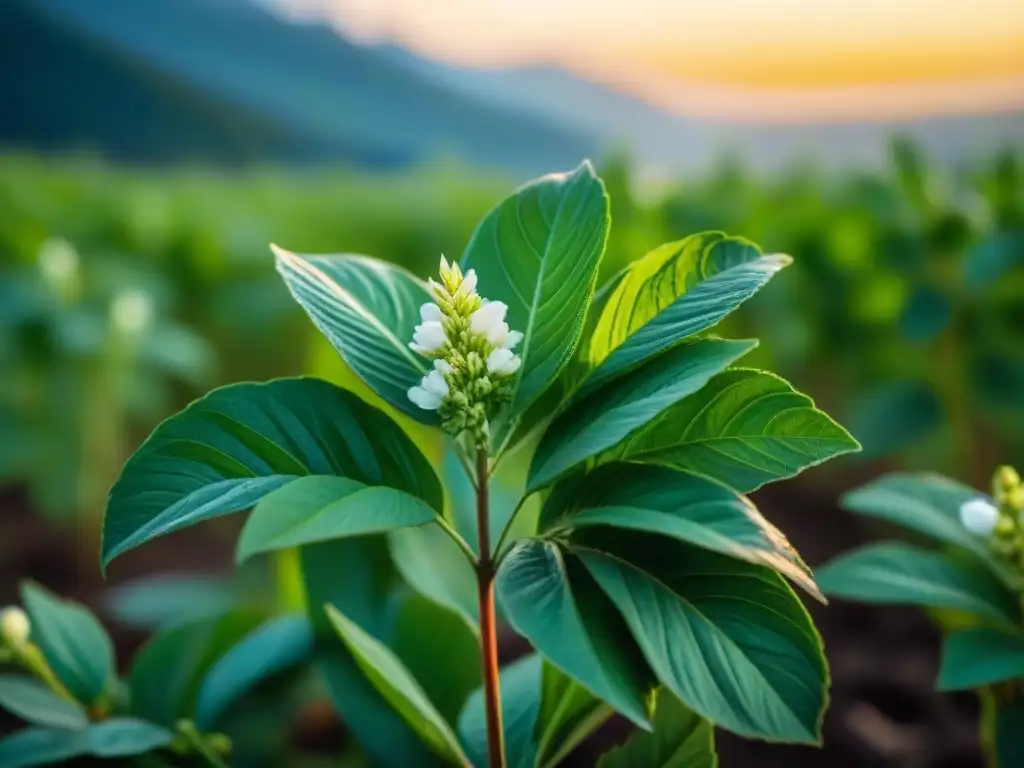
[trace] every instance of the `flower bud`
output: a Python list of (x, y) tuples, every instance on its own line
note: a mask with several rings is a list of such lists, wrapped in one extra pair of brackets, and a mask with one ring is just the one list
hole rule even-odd
[(152, 321), (153, 313), (153, 303), (151, 297), (146, 291), (139, 289), (128, 289), (117, 294), (110, 305), (110, 319), (113, 326), (117, 331), (128, 336), (136, 336), (148, 328)]
[(1015, 509), (1020, 509), (1019, 503), (1024, 495), (1022, 489), (1020, 476), (1013, 467), (1005, 465), (998, 468), (992, 478), (992, 492), (997, 504)]
[(222, 733), (213, 733), (206, 736), (206, 740), (210, 747), (217, 753), (221, 755), (227, 755), (232, 751), (233, 747), (231, 739), (226, 735)]
[(31, 625), (28, 617), (24, 610), (17, 606), (9, 606), (0, 611), (0, 638), (9, 648), (19, 648), (28, 642), (31, 630)]
[(1006, 465), (999, 467), (996, 471), (993, 478), (993, 489), (995, 493), (1005, 493), (1013, 490), (1017, 488), (1021, 485), (1021, 480), (1019, 475), (1013, 467)]
[(1018, 486), (1006, 494), (1004, 502), (1011, 510), (1015, 510), (1019, 512), (1024, 512), (1024, 486)]
[(984, 498), (975, 498), (964, 503), (960, 509), (960, 518), (962, 523), (967, 530), (980, 536), (989, 536), (995, 528), (999, 519), (999, 512), (997, 508)]
[(1011, 517), (1000, 516), (995, 527), (995, 534), (1000, 539), (1014, 539), (1017, 533), (1017, 527)]

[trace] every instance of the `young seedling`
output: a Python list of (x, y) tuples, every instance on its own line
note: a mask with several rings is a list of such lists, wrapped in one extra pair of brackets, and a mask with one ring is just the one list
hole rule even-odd
[(77, 757), (121, 759), (156, 754), (198, 755), (215, 768), (224, 767), (232, 743), (221, 733), (201, 733), (189, 718), (167, 723), (145, 711), (145, 699), (158, 695), (166, 701), (172, 697), (175, 683), (164, 676), (173, 670), (157, 669), (134, 674), (129, 685), (116, 677), (113, 644), (98, 620), (84, 606), (60, 599), (31, 581), (21, 585), (24, 607), (10, 606), (0, 610), (0, 663), (14, 670), (0, 675), (0, 707), (29, 725), (0, 740), (0, 765), (10, 768), (53, 765)]
[[(251, 509), (238, 544), (238, 560), (298, 547), (317, 670), (350, 731), (375, 763), (385, 765), (554, 766), (615, 711), (656, 736), (639, 734), (601, 765), (653, 764), (713, 766), (712, 724), (748, 737), (811, 744), (818, 743), (829, 681), (819, 636), (789, 581), (820, 599), (810, 571), (782, 533), (743, 494), (859, 447), (850, 435), (782, 379), (764, 371), (732, 367), (757, 341), (719, 339), (708, 332), (791, 262), (788, 256), (764, 254), (747, 240), (712, 231), (660, 246), (598, 289), (598, 276), (610, 225), (607, 193), (588, 162), (573, 172), (546, 176), (522, 187), (484, 217), (457, 264), (441, 259), (439, 279), (426, 281), (390, 263), (358, 255), (305, 256), (274, 247), (277, 267), (292, 295), (365, 386), (372, 402), (321, 379), (296, 378), (218, 388), (159, 426), (128, 463), (111, 492), (103, 532), (103, 563), (152, 539), (207, 519)], [(498, 665), (499, 616), (537, 651), (502, 670)], [(376, 557), (383, 533), (400, 580)], [(427, 456), (444, 459), (444, 485)]]
[(1014, 768), (1024, 764), (1024, 741), (1019, 732), (1024, 723), (1024, 487), (1016, 470), (1006, 465), (995, 471), (990, 496), (940, 476), (929, 474), (892, 474), (846, 494), (843, 504), (850, 511), (901, 525), (940, 544), (938, 551), (896, 542), (874, 543), (842, 556), (818, 571), (818, 582), (826, 595), (884, 605), (918, 605), (929, 609), (944, 631), (942, 657), (937, 683), (939, 691), (974, 690), (981, 696), (984, 711), (981, 738), (993, 768)]

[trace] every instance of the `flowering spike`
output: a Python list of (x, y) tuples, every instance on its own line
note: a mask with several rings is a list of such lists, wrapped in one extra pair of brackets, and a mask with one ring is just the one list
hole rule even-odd
[(478, 276), (473, 268), (463, 274), (457, 263), (450, 263), (442, 255), (439, 266), (440, 282), (428, 278), (428, 284), (433, 300), (420, 307), (420, 324), (416, 326), (410, 348), (423, 356), (434, 358), (433, 368), (424, 375), (420, 384), (409, 389), (408, 396), (419, 408), (438, 410), (444, 429), (455, 436), (468, 430), (479, 445), (485, 445), (489, 438), (488, 422), (509, 399), (512, 379), (521, 366), (521, 360), (512, 350), (524, 338), (522, 333), (510, 330), (506, 320), (508, 306), (500, 301), (489, 302), (477, 294)]

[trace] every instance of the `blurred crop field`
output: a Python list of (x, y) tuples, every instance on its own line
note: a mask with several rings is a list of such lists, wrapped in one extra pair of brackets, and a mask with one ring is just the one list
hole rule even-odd
[[(236, 520), (214, 521), (126, 556), (102, 582), (96, 554), (105, 495), (128, 455), (158, 422), (210, 388), (230, 382), (309, 374), (359, 385), (300, 312), (274, 271), (270, 242), (303, 253), (363, 253), (395, 261), (422, 277), (434, 271), (440, 254), (458, 258), (479, 218), (513, 185), (506, 176), (448, 162), (374, 173), (330, 165), (301, 169), (270, 166), (236, 170), (201, 165), (152, 168), (114, 164), (86, 156), (52, 158), (8, 152), (0, 160), (0, 597), (13, 600), (16, 580), (28, 576), (108, 610), (122, 648), (131, 649), (146, 637), (145, 608), (113, 588), (146, 574), (228, 574)], [(813, 564), (879, 533), (836, 509), (837, 494), (886, 468), (935, 470), (981, 487), (996, 463), (1024, 464), (1024, 155), (1012, 147), (994, 150), (957, 170), (934, 162), (911, 141), (895, 139), (883, 170), (836, 172), (804, 163), (767, 176), (725, 159), (710, 173), (645, 183), (624, 155), (593, 158), (611, 194), (613, 225), (603, 270), (606, 277), (661, 243), (703, 230), (720, 229), (794, 257), (794, 265), (727, 321), (726, 335), (762, 338), (749, 364), (777, 370), (850, 428), (866, 449), (764, 493), (758, 503)], [(824, 751), (723, 742), (725, 765), (875, 765), (880, 743), (961, 759), (941, 765), (975, 765), (974, 704), (931, 694), (937, 645), (925, 619), (909, 612), (870, 611), (846, 605), (815, 609), (833, 664), (834, 688)]]

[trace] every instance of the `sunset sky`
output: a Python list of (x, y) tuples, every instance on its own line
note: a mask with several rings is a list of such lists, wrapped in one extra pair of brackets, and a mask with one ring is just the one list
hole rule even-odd
[[(680, 87), (709, 87), (748, 91), (817, 90), (884, 93), (908, 84), (931, 83), (920, 91), (936, 102), (948, 98), (1024, 104), (1024, 0), (276, 0), (301, 13), (326, 16), (347, 33), (362, 39), (392, 39), (427, 55), (458, 63), (484, 66), (547, 61), (629, 86), (663, 102), (673, 100)], [(981, 84), (973, 97), (965, 93), (964, 80)], [(943, 91), (938, 85), (954, 82), (958, 87)]]

